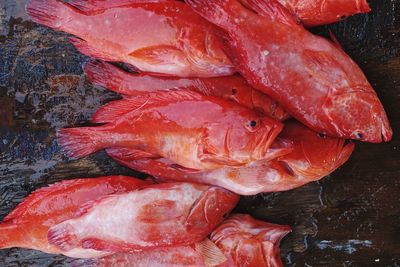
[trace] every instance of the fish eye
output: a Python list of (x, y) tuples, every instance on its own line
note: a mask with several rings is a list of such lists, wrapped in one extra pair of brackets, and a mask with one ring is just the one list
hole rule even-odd
[(252, 132), (256, 131), (259, 127), (260, 125), (259, 121), (255, 120), (250, 120), (252, 121), (248, 121), (245, 125), (245, 127), (248, 131)]
[(363, 134), (361, 133), (357, 133), (356, 136), (357, 139), (359, 139), (363, 138)]
[(324, 133), (318, 133), (318, 136), (321, 138), (326, 138), (326, 134)]

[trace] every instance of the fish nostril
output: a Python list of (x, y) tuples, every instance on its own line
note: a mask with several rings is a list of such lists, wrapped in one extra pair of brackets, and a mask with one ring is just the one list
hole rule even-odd
[(236, 88), (232, 88), (231, 92), (232, 90), (232, 95), (236, 95), (237, 93), (237, 89)]

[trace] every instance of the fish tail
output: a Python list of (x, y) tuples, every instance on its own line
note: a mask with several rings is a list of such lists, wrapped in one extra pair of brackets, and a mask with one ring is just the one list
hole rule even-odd
[(91, 82), (95, 84), (106, 88), (117, 93), (129, 95), (129, 88), (127, 91), (126, 87), (130, 85), (124, 82), (129, 74), (122, 70), (117, 67), (113, 66), (113, 65), (102, 61), (98, 61), (92, 60), (85, 64), (83, 68), (86, 75)]
[(64, 251), (67, 251), (72, 249), (78, 246), (79, 245), (79, 241), (76, 236), (72, 233), (70, 224), (69, 224), (65, 222), (54, 226), (49, 229), (48, 234), (48, 239), (49, 243), (56, 246), (60, 249)]
[(72, 128), (68, 128), (60, 129), (57, 133), (57, 139), (59, 145), (63, 151), (69, 158), (74, 159), (78, 159), (89, 155), (101, 149), (105, 148), (107, 139), (104, 135), (102, 129), (105, 127), (101, 126), (99, 127), (90, 127)]
[(17, 247), (18, 245), (16, 241), (19, 241), (15, 239), (17, 239), (19, 235), (18, 230), (18, 225), (13, 224), (5, 222), (6, 223), (0, 223), (0, 249), (10, 248), (13, 247)]
[(60, 1), (54, 0), (32, 0), (26, 5), (26, 10), (27, 14), (31, 17), (34, 22), (44, 25), (51, 28), (58, 29), (63, 29), (67, 22), (72, 16), (76, 14), (76, 11), (72, 8), (64, 3)]

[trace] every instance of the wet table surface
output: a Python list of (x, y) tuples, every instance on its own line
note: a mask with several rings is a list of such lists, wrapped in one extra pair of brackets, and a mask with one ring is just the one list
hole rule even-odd
[[(287, 266), (400, 266), (400, 140), (399, 136), (400, 116), (400, 0), (370, 0), (373, 10), (371, 14), (356, 16), (337, 24), (312, 30), (324, 35), (331, 29), (349, 54), (358, 62), (375, 88), (386, 109), (395, 133), (392, 142), (385, 144), (375, 144), (357, 143), (355, 152), (346, 164), (336, 172), (322, 180), (288, 192), (268, 194), (242, 198), (237, 210), (271, 222), (291, 225), (295, 230), (282, 241), (282, 257)], [(0, 219), (12, 210), (24, 197), (37, 188), (64, 179), (116, 174), (136, 175), (133, 171), (122, 167), (112, 161), (102, 152), (77, 161), (68, 161), (62, 154), (55, 140), (55, 132), (59, 127), (85, 125), (96, 108), (118, 96), (101, 88), (92, 86), (84, 77), (81, 66), (88, 58), (78, 53), (68, 41), (68, 36), (31, 23), (24, 11), (25, 0), (0, 0)], [(26, 249), (7, 249), (0, 251), (0, 266), (67, 266), (74, 260), (58, 255), (50, 255)]]

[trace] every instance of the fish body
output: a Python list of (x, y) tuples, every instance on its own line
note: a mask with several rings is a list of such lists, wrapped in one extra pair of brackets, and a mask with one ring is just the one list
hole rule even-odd
[(361, 13), (366, 13), (371, 11), (367, 1), (365, 0), (295, 0), (278, 0), (280, 3), (297, 16), (297, 17), (305, 26), (310, 27), (327, 24), (334, 23), (343, 19), (350, 16)]
[(260, 8), (264, 10), (264, 15), (259, 15), (247, 9), (236, 0), (218, 0), (214, 1), (200, 0), (186, 0), (188, 4), (201, 15), (213, 23), (225, 30), (224, 38), (226, 51), (243, 77), (254, 87), (269, 95), (280, 103), (290, 115), (316, 131), (331, 136), (377, 143), (391, 140), (392, 132), (384, 109), (372, 87), (358, 66), (338, 45), (323, 38), (312, 34), (299, 24), (285, 8), (275, 0), (269, 1), (251, 1)]
[(253, 88), (239, 75), (209, 78), (180, 78), (150, 75), (145, 73), (136, 74), (129, 73), (108, 63), (96, 61), (93, 61), (86, 64), (84, 68), (87, 77), (95, 84), (100, 85), (125, 96), (135, 96), (142, 92), (152, 92), (175, 89), (188, 89), (193, 90), (208, 96), (215, 96), (234, 101), (241, 105), (257, 111), (280, 121), (287, 119), (289, 116), (285, 110), (275, 101), (265, 94)]
[(39, 250), (48, 253), (58, 254), (62, 253), (70, 257), (83, 258), (91, 258), (103, 256), (110, 253), (88, 249), (78, 248), (62, 251), (48, 242), (47, 235), (50, 227), (73, 217), (81, 205), (108, 194), (120, 193), (134, 190), (145, 185), (150, 184), (150, 182), (123, 176), (110, 176), (97, 178), (77, 179), (64, 181), (36, 190), (14, 209), (0, 224), (0, 248), (4, 248), (19, 247)]
[(99, 109), (94, 115), (94, 122), (110, 122), (106, 125), (93, 127), (69, 128), (60, 130), (58, 134), (58, 142), (67, 154), (72, 158), (79, 158), (101, 149), (112, 147), (128, 147), (143, 151), (156, 157), (162, 156), (187, 168), (201, 170), (218, 168), (224, 165), (236, 166), (267, 157), (267, 153), (269, 146), (283, 127), (281, 123), (230, 101), (215, 97), (207, 96), (188, 90), (169, 91), (150, 93), (129, 99), (113, 101)]
[[(209, 77), (230, 75), (235, 72), (232, 64), (221, 48), (221, 44), (215, 33), (218, 29), (193, 12), (187, 5), (178, 1), (136, 1), (128, 6), (118, 1), (114, 4), (110, 1), (105, 1), (98, 12), (84, 12), (62, 1), (50, 0), (31, 0), (27, 6), (27, 12), (33, 21), (60, 31), (66, 32), (75, 36), (71, 41), (79, 51), (89, 56), (110, 61), (125, 62), (142, 71), (166, 74), (183, 77), (191, 76), (198, 77)], [(110, 7), (106, 8), (107, 3), (110, 3)], [(74, 2), (79, 8), (79, 3)]]
[(164, 184), (150, 185), (132, 192), (107, 196), (90, 203), (84, 205), (77, 217), (63, 222), (50, 228), (48, 235), (49, 242), (64, 251), (80, 247), (112, 252), (135, 252), (168, 246), (193, 244), (206, 238), (211, 232), (237, 204), (239, 196), (221, 188), (204, 185), (185, 183), (168, 183)]
[(122, 267), (150, 267), (162, 267), (166, 266), (171, 267), (208, 267), (217, 266), (222, 267), (229, 263), (227, 258), (217, 246), (207, 238), (192, 245), (155, 248), (150, 250), (133, 253), (117, 253), (106, 257), (89, 260), (85, 260), (80, 264), (75, 264), (76, 267), (111, 267), (115, 266)]
[(310, 182), (318, 180), (328, 175), (347, 161), (354, 149), (354, 144), (341, 139), (322, 136), (299, 123), (294, 121), (288, 121), (279, 137), (270, 150), (271, 159), (253, 162), (241, 167), (232, 167), (226, 166), (212, 171), (188, 171), (168, 160), (163, 158), (136, 158), (136, 152), (126, 148), (115, 148), (107, 149), (107, 153), (120, 164), (136, 170), (150, 174), (164, 181), (188, 181), (216, 185), (241, 195), (254, 195), (258, 193), (284, 191), (296, 188)]
[(153, 250), (137, 252), (138, 253), (117, 253), (106, 257), (93, 259), (94, 260), (85, 261), (81, 264), (76, 264), (74, 265), (85, 267), (133, 267), (131, 266), (140, 267), (160, 267), (164, 266), (177, 267), (205, 267), (204, 261), (202, 259), (195, 249), (191, 246), (174, 246), (176, 247), (157, 248)]
[(250, 267), (283, 267), (280, 257), (280, 251), (279, 247), (281, 239), (286, 235), (291, 232), (291, 227), (284, 225), (279, 225), (257, 220), (248, 215), (242, 214), (233, 214), (211, 233), (210, 239), (224, 252), (227, 257), (233, 264), (225, 266)]

